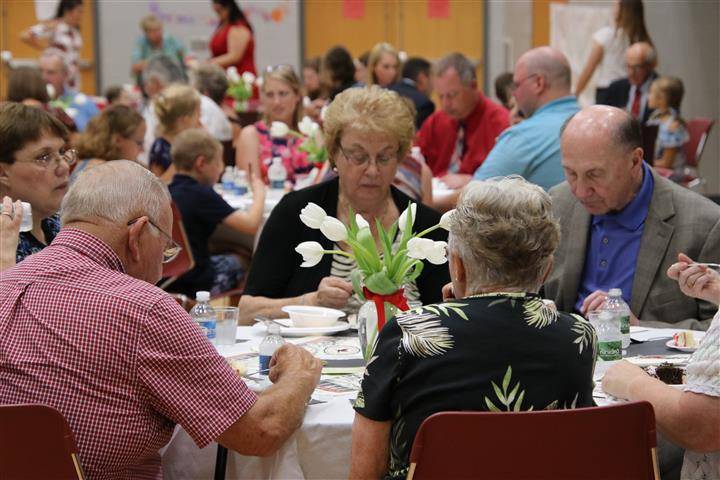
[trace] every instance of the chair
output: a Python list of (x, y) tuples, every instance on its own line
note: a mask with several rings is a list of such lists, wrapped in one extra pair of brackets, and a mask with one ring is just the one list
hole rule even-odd
[(84, 475), (78, 457), (78, 451), (74, 436), (67, 422), (60, 412), (49, 406), (41, 405), (24, 404), (0, 406), (0, 478), (15, 479), (83, 479)]
[(160, 288), (165, 289), (173, 283), (177, 278), (194, 268), (195, 263), (189, 241), (183, 225), (181, 213), (175, 203), (171, 202), (173, 222), (172, 230), (171, 234), (173, 239), (182, 249), (178, 255), (173, 261), (163, 265), (163, 271), (162, 275), (164, 279), (160, 285)]
[(687, 125), (689, 136), (689, 141), (685, 144), (684, 149), (686, 160), (688, 166), (696, 168), (698, 165), (703, 152), (709, 134), (714, 124), (714, 120), (701, 118), (688, 120)]
[(563, 410), (509, 413), (479, 412), (441, 412), (427, 418), (417, 432), (411, 452), (408, 479), (469, 479), (527, 478), (560, 480), (577, 479), (659, 479), (655, 448), (656, 444), (655, 421), (652, 406), (647, 402), (634, 402), (610, 406)]

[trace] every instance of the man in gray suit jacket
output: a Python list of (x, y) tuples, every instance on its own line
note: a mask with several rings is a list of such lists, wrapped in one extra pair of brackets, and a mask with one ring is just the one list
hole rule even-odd
[(567, 181), (552, 189), (553, 209), (561, 224), (562, 236), (555, 258), (555, 267), (544, 287), (546, 297), (555, 301), (559, 310), (586, 313), (602, 306), (609, 288), (620, 287), (633, 315), (632, 321), (641, 325), (707, 329), (718, 307), (683, 295), (675, 282), (667, 277), (666, 272), (682, 252), (698, 262), (717, 262), (720, 258), (720, 206), (659, 176), (644, 162), (639, 124), (626, 112), (614, 107), (594, 106), (582, 110), (567, 121), (561, 135), (562, 162)]

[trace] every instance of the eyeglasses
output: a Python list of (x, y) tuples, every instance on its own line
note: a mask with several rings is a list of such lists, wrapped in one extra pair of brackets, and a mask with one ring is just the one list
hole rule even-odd
[(48, 166), (56, 161), (58, 165), (62, 159), (70, 166), (74, 165), (77, 161), (77, 151), (73, 149), (62, 149), (58, 152), (50, 152), (41, 155), (27, 162), (31, 161), (44, 168), (48, 168)]
[(531, 74), (527, 76), (523, 79), (517, 82), (513, 81), (510, 85), (511, 92), (516, 90), (527, 80), (531, 78), (540, 75), (536, 73), (535, 74)]
[[(363, 151), (358, 151), (347, 153), (338, 141), (338, 146), (344, 157), (351, 163), (356, 166), (360, 167), (369, 165), (371, 158), (367, 152)], [(378, 166), (384, 167), (397, 160), (397, 152), (392, 154), (380, 154), (375, 157), (375, 161)]]
[[(166, 239), (166, 244), (163, 250), (163, 263), (168, 263), (175, 259), (180, 252), (182, 251), (182, 247), (175, 242), (170, 235), (165, 232), (151, 220), (147, 216), (149, 224), (161, 233)], [(131, 226), (143, 217), (138, 217), (128, 222), (126, 226)]]

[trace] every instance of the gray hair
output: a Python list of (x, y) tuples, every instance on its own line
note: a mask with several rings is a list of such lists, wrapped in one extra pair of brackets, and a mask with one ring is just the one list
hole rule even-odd
[(149, 58), (143, 70), (142, 75), (143, 82), (147, 82), (153, 78), (165, 86), (175, 83), (186, 83), (187, 79), (185, 74), (181, 66), (177, 62), (167, 55), (163, 54), (156, 54)]
[(213, 100), (216, 104), (220, 104), (223, 100), (226, 94), (228, 87), (228, 80), (222, 68), (213, 64), (203, 65), (197, 69), (194, 75), (194, 80), (193, 84), (198, 91), (206, 95)]
[(61, 207), (61, 221), (63, 225), (76, 221), (86, 221), (96, 219), (104, 219), (116, 224), (125, 224), (132, 219), (145, 215), (157, 223), (164, 209), (170, 200), (169, 190), (161, 180), (143, 166), (128, 160), (115, 160), (87, 169), (80, 174), (63, 199)]
[(537, 293), (560, 238), (559, 222), (553, 216), (550, 196), (540, 187), (530, 183), (518, 175), (472, 182), (464, 189), (458, 201), (456, 212), (451, 218), (449, 248), (462, 259), (466, 269), (468, 293), (477, 293), (490, 286)]
[(463, 85), (468, 86), (474, 81), (476, 81), (476, 71), (475, 67), (471, 61), (461, 53), (456, 52), (448, 55), (442, 58), (435, 64), (434, 71), (437, 76), (441, 75), (451, 68), (457, 72)]

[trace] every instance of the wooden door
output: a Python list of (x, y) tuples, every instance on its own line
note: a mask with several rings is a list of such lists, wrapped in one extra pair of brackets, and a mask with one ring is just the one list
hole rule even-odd
[[(26, 0), (0, 0), (0, 51), (10, 51), (15, 62), (24, 64), (36, 61), (41, 52), (21, 41), (20, 36), (22, 32), (34, 24), (38, 23), (35, 12), (35, 2)], [(96, 95), (95, 38), (94, 32), (95, 0), (83, 0), (84, 10), (81, 31), (83, 39), (83, 46), (81, 52), (81, 82), (83, 92), (92, 95)], [(8, 67), (3, 64), (0, 68), (0, 98), (5, 98), (7, 85)]]
[[(450, 0), (445, 1), (425, 0), (360, 0), (352, 10), (346, 0), (305, 0), (304, 7), (305, 57), (321, 56), (334, 45), (343, 45), (356, 57), (369, 50), (378, 42), (387, 41), (410, 56), (420, 56), (432, 61), (450, 52), (459, 51), (478, 64), (478, 78), (482, 86), (482, 69), (484, 22), (484, 0)], [(442, 8), (432, 8), (438, 5)]]

